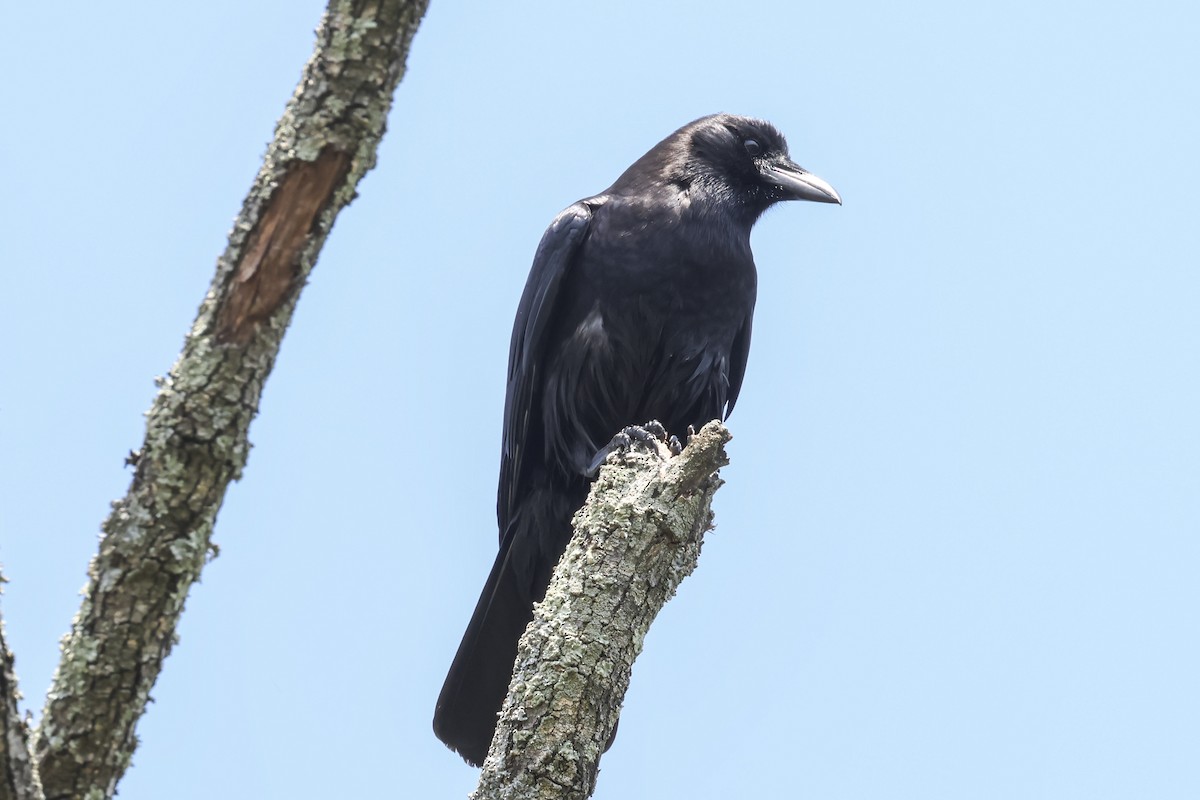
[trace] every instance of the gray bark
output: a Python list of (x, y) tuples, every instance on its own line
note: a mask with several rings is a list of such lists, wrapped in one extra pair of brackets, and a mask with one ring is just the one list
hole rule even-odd
[[(0, 623), (0, 703), (4, 704), (0, 712), (0, 761), (4, 768), (0, 776), (0, 800), (42, 800), (41, 786), (34, 775), (33, 764), (28, 746), (29, 734), (28, 725), (21, 715), (19, 707), (20, 696), (14, 669), (14, 658), (7, 646), (2, 623)], [(5, 581), (0, 575), (0, 584)]]
[[(248, 429), (302, 288), (339, 211), (353, 199), (357, 183), (372, 166), (412, 38), (425, 11), (428, 0), (331, 0), (318, 30), (315, 50), (277, 128), (261, 169), (234, 224), (227, 247), (179, 357), (153, 403), (131, 486), (104, 523), (98, 555), (92, 561), (81, 607), (62, 646), (62, 655), (31, 749), (47, 800), (92, 800), (111, 797), (136, 748), (135, 728), (164, 661), (176, 640), (176, 627), (188, 592), (213, 550), (209, 537), (229, 483), (240, 476), (249, 452)], [(6, 765), (10, 776), (23, 765), (13, 744), (22, 739), (9, 703), (5, 716)], [(15, 696), (15, 686), (5, 686), (5, 700)]]
[(721, 482), (715, 471), (728, 463), (723, 446), (731, 437), (721, 422), (707, 424), (677, 457), (662, 443), (639, 444), (610, 456), (574, 522), (575, 534), (553, 575), (545, 600), (536, 607), (534, 619), (520, 641), (515, 672), (473, 800), (583, 800), (593, 792), (600, 755), (613, 733), (634, 662), (654, 618), (682, 581), (695, 568), (705, 532), (712, 526), (711, 499)]

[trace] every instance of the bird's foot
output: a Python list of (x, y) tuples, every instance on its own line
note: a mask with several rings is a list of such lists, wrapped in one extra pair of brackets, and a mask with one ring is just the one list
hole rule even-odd
[(610, 442), (598, 451), (585, 472), (587, 477), (595, 478), (609, 455), (620, 450), (628, 450), (639, 444), (650, 449), (656, 448), (659, 443), (667, 443), (673, 454), (678, 454), (675, 448), (678, 444), (678, 439), (672, 435), (668, 440), (668, 433), (661, 423), (653, 420), (643, 425), (635, 425), (627, 426), (614, 436)]
[(654, 419), (641, 426), (635, 425), (624, 428), (622, 432), (629, 435), (631, 439), (646, 444), (651, 444), (656, 440), (660, 442), (666, 442), (668, 439), (668, 433), (663, 425)]
[(689, 445), (696, 434), (696, 428), (692, 425), (688, 425), (686, 431), (685, 437), (682, 442), (677, 436), (671, 435), (668, 441), (668, 445), (673, 456), (677, 456), (681, 454), (684, 448)]

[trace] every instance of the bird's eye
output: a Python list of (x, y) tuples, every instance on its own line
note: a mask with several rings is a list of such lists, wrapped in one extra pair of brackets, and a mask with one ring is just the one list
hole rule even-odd
[(757, 156), (761, 154), (761, 147), (757, 141), (752, 139), (746, 139), (743, 144), (746, 151), (750, 156)]

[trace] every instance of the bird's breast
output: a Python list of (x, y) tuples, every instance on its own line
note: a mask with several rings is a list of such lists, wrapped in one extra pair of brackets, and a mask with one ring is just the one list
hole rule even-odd
[(564, 287), (554, 352), (543, 389), (547, 455), (572, 472), (591, 462), (597, 450), (623, 427), (657, 419), (681, 436), (689, 423), (698, 426), (722, 414), (729, 388), (730, 355), (735, 339), (753, 310), (756, 272), (748, 248), (701, 246), (670, 226), (625, 227), (628, 236), (593, 235), (583, 244)]

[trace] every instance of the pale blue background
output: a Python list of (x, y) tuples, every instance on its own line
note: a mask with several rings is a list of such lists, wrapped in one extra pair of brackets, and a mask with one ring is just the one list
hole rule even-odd
[[(430, 734), (432, 703), (492, 557), (499, 430), (509, 325), (538, 236), (558, 209), (609, 184), (632, 160), (683, 122), (720, 109), (770, 118), (790, 137), (794, 158), (839, 188), (845, 207), (792, 204), (769, 213), (753, 236), (762, 285), (749, 372), (731, 427), (736, 437), (702, 564), (658, 621), (638, 662), (616, 745), (603, 762), (597, 798), (1200, 798), (1200, 547), (1199, 212), (1200, 26), (1195, 3), (601, 3), (433, 4), (414, 47), (376, 169), (334, 229), (266, 390), (245, 480), (231, 489), (214, 537), (222, 550), (194, 591), (120, 795), (124, 798), (464, 797), (476, 778)], [(38, 712), (108, 503), (126, 490), (125, 453), (139, 445), (155, 376), (170, 369), (276, 121), (310, 51), (320, 2), (16, 4), (6, 14), (0, 314), (4, 617), (28, 704)]]

